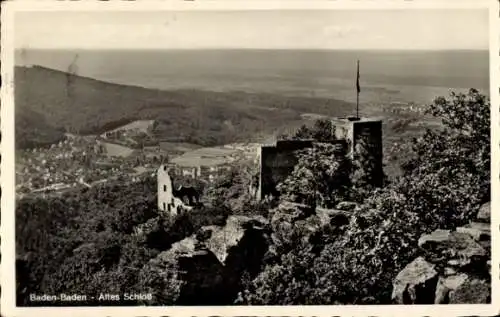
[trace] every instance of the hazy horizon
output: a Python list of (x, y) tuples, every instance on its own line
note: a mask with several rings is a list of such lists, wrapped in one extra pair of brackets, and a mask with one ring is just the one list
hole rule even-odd
[(194, 89), (214, 91), (243, 91), (251, 93), (273, 93), (294, 96), (323, 97), (354, 101), (353, 85), (356, 71), (356, 61), (360, 59), (360, 82), (362, 87), (361, 102), (402, 102), (407, 101), (424, 102), (451, 89), (456, 90), (475, 88), (489, 92), (489, 51), (479, 50), (402, 51), (398, 50), (328, 50), (236, 49), (160, 50), (52, 50), (17, 50), (15, 59), (16, 65), (37, 65), (107, 82), (161, 90)]

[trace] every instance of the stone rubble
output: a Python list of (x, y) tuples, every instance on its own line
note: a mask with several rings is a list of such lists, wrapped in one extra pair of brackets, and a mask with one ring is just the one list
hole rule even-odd
[(419, 239), (418, 244), (422, 255), (407, 265), (397, 276), (393, 282), (393, 289), (392, 298), (394, 303), (401, 304), (485, 304), (491, 302), (491, 250), (490, 203), (485, 203), (480, 209), (474, 221), (453, 231), (440, 229), (428, 234), (424, 235)]

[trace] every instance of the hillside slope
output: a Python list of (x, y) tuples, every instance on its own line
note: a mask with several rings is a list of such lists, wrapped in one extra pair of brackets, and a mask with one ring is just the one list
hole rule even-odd
[(157, 132), (158, 137), (172, 139), (205, 145), (213, 145), (251, 138), (257, 135), (261, 136), (280, 128), (300, 121), (302, 113), (319, 113), (329, 115), (344, 115), (352, 111), (352, 105), (343, 101), (329, 99), (294, 97), (288, 97), (271, 94), (254, 94), (238, 91), (225, 93), (195, 90), (186, 90), (164, 91), (109, 83), (66, 73), (38, 66), (15, 68), (16, 129), (16, 143), (18, 147), (28, 147), (50, 143), (60, 137), (64, 131), (85, 134), (99, 133), (137, 119), (153, 119), (158, 121)]

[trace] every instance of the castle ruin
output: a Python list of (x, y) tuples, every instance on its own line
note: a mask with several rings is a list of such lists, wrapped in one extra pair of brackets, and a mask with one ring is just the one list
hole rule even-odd
[(195, 205), (199, 203), (199, 196), (195, 189), (180, 186), (178, 189), (175, 189), (170, 172), (170, 168), (164, 164), (158, 168), (157, 175), (158, 209), (173, 216), (179, 214), (181, 210), (191, 210)]
[[(347, 156), (354, 160), (360, 156), (364, 156), (357, 168), (362, 168), (370, 174), (368, 178), (372, 186), (382, 186), (383, 176), (382, 121), (374, 118), (354, 118), (350, 117), (332, 119), (332, 132), (333, 140), (328, 142), (335, 146), (336, 151), (339, 156)], [(272, 145), (261, 146), (259, 150), (259, 177), (256, 194), (256, 199), (261, 200), (269, 196), (279, 197), (277, 186), (287, 178), (293, 170), (298, 161), (295, 153), (299, 150), (313, 147), (317, 140), (281, 140)], [(158, 209), (175, 216), (182, 210), (190, 210), (200, 201), (195, 188), (175, 188), (170, 173), (170, 168), (166, 165), (161, 165), (157, 172), (158, 186)]]
[[(381, 186), (383, 180), (382, 125), (382, 121), (372, 118), (338, 118), (332, 119), (333, 127), (332, 133), (336, 139), (330, 143), (335, 144), (339, 154), (346, 155), (354, 160), (361, 152), (369, 159), (363, 161), (363, 164), (370, 166), (360, 166), (360, 168), (364, 168), (371, 173), (369, 178), (374, 186)], [(313, 147), (316, 141), (312, 140), (285, 140), (283, 141), (277, 141), (273, 146), (261, 146), (259, 154), (260, 165), (259, 182), (257, 194), (257, 199), (262, 199), (269, 195), (278, 196), (277, 185), (288, 177), (297, 163), (297, 159), (295, 155), (295, 151)]]
[(347, 155), (352, 159), (357, 159), (360, 155), (365, 156), (366, 160), (362, 162), (364, 165), (359, 167), (370, 172), (371, 185), (378, 187), (382, 185), (383, 177), (383, 155), (382, 120), (371, 118), (337, 118), (332, 120), (333, 125), (335, 128), (335, 138), (341, 140), (345, 140), (347, 144)]

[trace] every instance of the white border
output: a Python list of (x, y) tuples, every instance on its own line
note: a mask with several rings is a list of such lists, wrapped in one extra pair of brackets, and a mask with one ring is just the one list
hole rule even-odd
[(490, 83), (491, 119), (491, 149), (492, 153), (491, 162), (491, 206), (492, 242), (491, 246), (492, 262), (491, 272), (492, 278), (492, 290), (491, 294), (493, 303), (496, 307), (496, 315), (500, 315), (500, 224), (500, 213), (498, 212), (500, 205), (500, 195), (496, 194), (500, 192), (500, 126), (500, 5), (500, 0), (494, 2), (490, 8), (489, 22), (490, 22)]
[[(338, 0), (334, 1), (312, 0), (266, 1), (262, 0), (246, 1), (235, 0), (185, 1), (117, 1), (103, 2), (43, 1), (17, 0), (2, 3), (1, 18), (1, 72), (2, 76), (1, 99), (1, 123), (2, 140), (0, 149), (2, 154), (0, 179), (2, 187), (1, 206), (1, 245), (2, 263), (0, 272), (1, 284), (1, 312), (3, 316), (29, 316), (37, 314), (49, 316), (202, 316), (324, 316), (340, 315), (361, 316), (397, 316), (404, 315), (427, 316), (492, 316), (500, 314), (500, 270), (499, 265), (500, 251), (499, 232), (500, 215), (497, 211), (500, 205), (499, 187), (500, 161), (498, 157), (500, 140), (499, 129), (500, 118), (499, 109), (500, 102), (499, 79), (500, 70), (499, 55), (500, 50), (499, 41), (499, 0), (493, 0), (416, 0), (412, 1), (396, 0), (352, 0)], [(15, 191), (14, 144), (13, 60), (13, 21), (14, 13), (20, 11), (95, 11), (120, 11), (203, 10), (268, 10), (279, 9), (296, 10), (319, 9), (331, 10), (346, 9), (363, 9), (376, 10), (393, 9), (482, 8), (490, 8), (490, 90), (492, 109), (491, 123), (492, 127), (492, 235), (492, 305), (410, 305), (336, 306), (224, 306), (202, 307), (117, 307), (19, 308), (15, 307), (15, 286), (14, 213)]]

